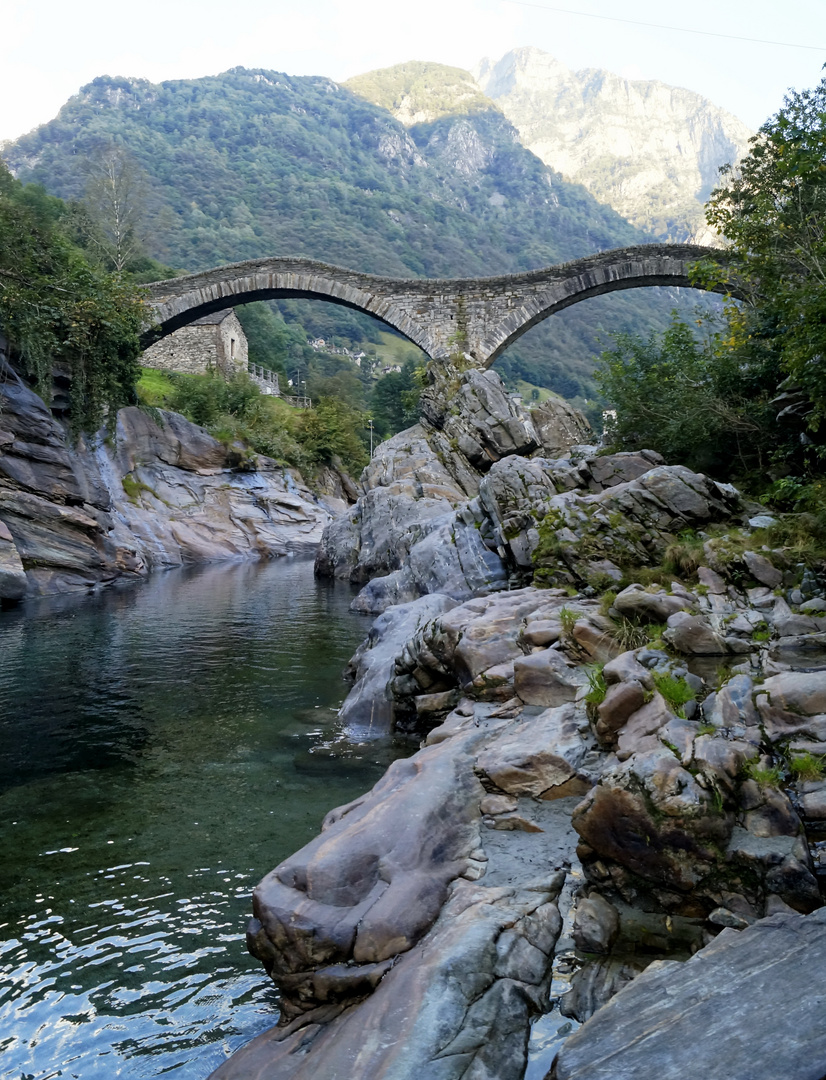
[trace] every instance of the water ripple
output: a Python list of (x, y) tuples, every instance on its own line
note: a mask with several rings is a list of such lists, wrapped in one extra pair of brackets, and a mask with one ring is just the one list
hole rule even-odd
[(0, 1073), (3, 1080), (146, 1078), (172, 1073), (181, 1080), (203, 1080), (233, 1049), (276, 1021), (277, 995), (242, 940), (253, 886), (275, 864), (313, 836), (328, 808), (348, 801), (375, 782), (398, 749), (389, 745), (353, 746), (337, 725), (336, 710), (346, 691), (339, 673), (366, 631), (366, 621), (348, 612), (351, 590), (315, 582), (308, 562), (285, 561), (158, 575), (142, 586), (86, 597), (37, 602), (0, 615), (0, 831), (6, 856), (0, 908)]

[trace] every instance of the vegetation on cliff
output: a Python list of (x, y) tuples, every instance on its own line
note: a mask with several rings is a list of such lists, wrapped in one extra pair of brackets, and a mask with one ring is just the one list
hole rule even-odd
[(123, 274), (106, 272), (92, 261), (77, 243), (72, 207), (49, 195), (38, 185), (22, 185), (0, 164), (0, 326), (45, 400), (50, 401), (53, 367), (66, 365), (71, 375), (71, 421), (74, 431), (95, 431), (101, 424), (106, 408), (114, 409), (133, 399), (140, 349), (139, 336), (145, 311), (139, 291)]

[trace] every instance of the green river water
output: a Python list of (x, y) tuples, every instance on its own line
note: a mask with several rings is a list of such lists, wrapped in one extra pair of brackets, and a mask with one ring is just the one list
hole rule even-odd
[(281, 560), (158, 573), (145, 582), (92, 595), (37, 601), (0, 613), (0, 1076), (5, 1080), (174, 1076), (202, 1080), (235, 1048), (277, 1020), (277, 997), (258, 962), (246, 953), (243, 937), (253, 887), (266, 872), (316, 834), (325, 812), (369, 789), (400, 750), (385, 742), (353, 746), (337, 727), (336, 709), (347, 692), (340, 671), (370, 627), (368, 619), (349, 613), (350, 587), (315, 580), (309, 560)]

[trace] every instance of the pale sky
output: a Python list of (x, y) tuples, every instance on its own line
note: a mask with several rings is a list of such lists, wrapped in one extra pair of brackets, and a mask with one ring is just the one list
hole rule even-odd
[[(0, 140), (13, 139), (53, 117), (66, 99), (99, 74), (140, 77), (155, 81), (211, 75), (237, 65), (268, 68), (294, 75), (325, 75), (340, 81), (365, 71), (409, 60), (429, 60), (467, 68), (486, 55), (497, 59), (511, 48), (530, 44), (546, 51), (571, 68), (602, 67), (633, 78), (656, 79), (698, 91), (755, 128), (780, 107), (787, 88), (803, 89), (818, 84), (826, 57), (826, 0), (694, 0), (690, 5), (658, 0), (422, 0), (400, 5), (387, 0), (145, 0), (129, 5), (103, 0), (0, 0), (0, 30), (4, 55), (0, 71)], [(713, 37), (586, 17), (584, 13), (702, 31), (817, 47), (798, 48)]]

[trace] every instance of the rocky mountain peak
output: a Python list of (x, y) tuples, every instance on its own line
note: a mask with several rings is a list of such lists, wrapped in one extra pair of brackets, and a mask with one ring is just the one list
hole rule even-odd
[(583, 184), (595, 197), (613, 207), (633, 223), (663, 239), (714, 242), (715, 238), (704, 225), (702, 206), (716, 183), (720, 166), (739, 159), (747, 150), (752, 131), (734, 116), (692, 91), (651, 80), (631, 80), (601, 69), (571, 70), (541, 49), (529, 47), (512, 50), (496, 62), (487, 57), (473, 69), (480, 88), (499, 105), (518, 131), (524, 145), (566, 178)]

